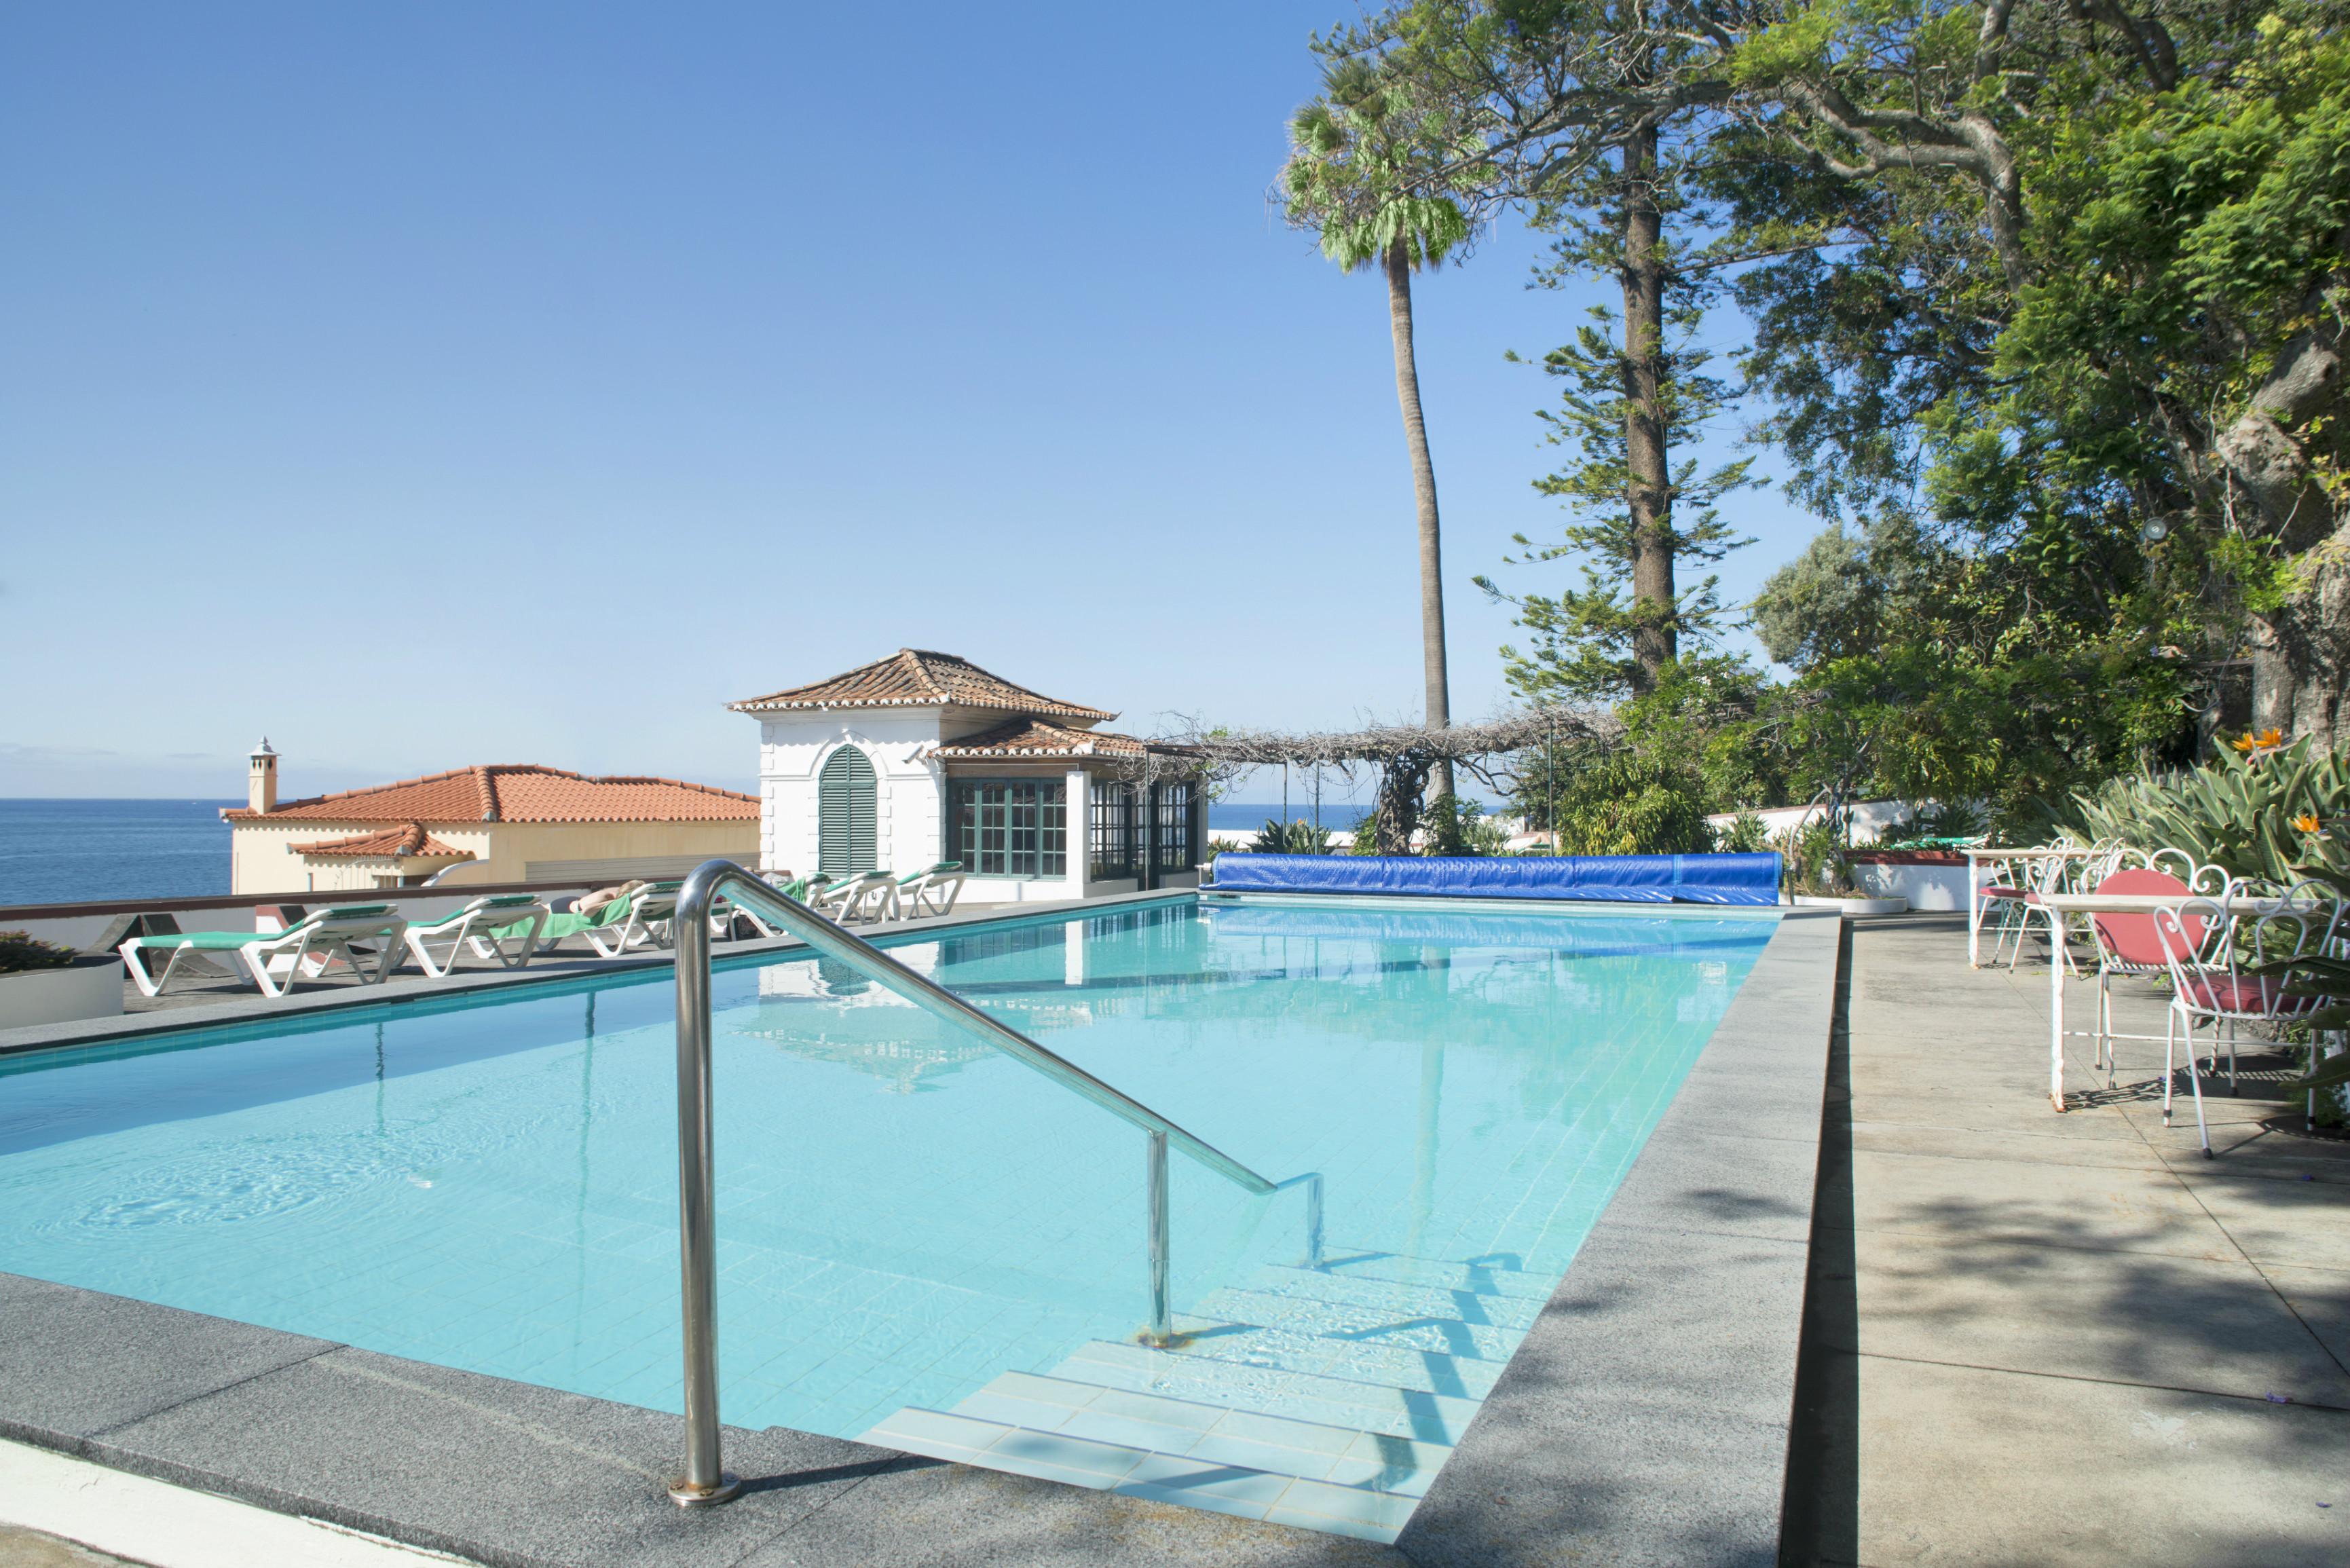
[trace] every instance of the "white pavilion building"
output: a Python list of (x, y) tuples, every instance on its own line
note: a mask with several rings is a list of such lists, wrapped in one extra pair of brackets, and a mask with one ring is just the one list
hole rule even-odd
[(969, 877), (963, 898), (975, 904), (1047, 900), (1194, 885), (1207, 835), (1194, 755), (1184, 748), (1099, 730), (1116, 713), (1042, 696), (948, 653), (906, 649), (841, 675), (728, 704), (761, 722), (761, 857), (764, 870), (842, 875), (878, 868), (910, 874), (941, 860), (960, 860)]

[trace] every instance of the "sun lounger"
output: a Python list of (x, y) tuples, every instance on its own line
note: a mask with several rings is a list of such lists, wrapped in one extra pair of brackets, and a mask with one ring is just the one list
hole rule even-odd
[(672, 945), (670, 929), (681, 880), (627, 885), (618, 897), (585, 915), (567, 911), (553, 913), (546, 920), (538, 950), (545, 951), (567, 936), (580, 936), (601, 958), (619, 957), (629, 949), (641, 946), (666, 947)]
[[(191, 961), (206, 953), (225, 953), (243, 962), (266, 997), (282, 998), (303, 974), (317, 975), (339, 959), (365, 983), (381, 982), (398, 966), (407, 923), (386, 904), (331, 906), (312, 913), (284, 930), (272, 933), (207, 931), (135, 937), (122, 942), (118, 950), (134, 983), (145, 996), (157, 997)], [(141, 955), (158, 951), (169, 953), (161, 974), (151, 978)], [(374, 941), (377, 951), (355, 956), (350, 948), (357, 941)]]
[(682, 879), (652, 883), (639, 891), (627, 920), (617, 928), (608, 927), (586, 934), (587, 940), (603, 957), (618, 957), (631, 947), (668, 948), (674, 945), (672, 927), (678, 893), (683, 886)]
[(623, 884), (615, 897), (593, 909), (583, 912), (574, 909), (552, 910), (543, 922), (535, 950), (541, 954), (553, 950), (561, 940), (575, 936), (586, 937), (592, 932), (625, 926), (633, 915), (638, 896), (646, 883)]
[(898, 880), (895, 896), (899, 912), (907, 918), (919, 918), (926, 913), (942, 916), (951, 912), (966, 877), (961, 860), (939, 862), (928, 868)]
[[(445, 978), (454, 968), (456, 959), (469, 943), (477, 956), (497, 961), (504, 968), (517, 968), (528, 964), (552, 911), (533, 894), (485, 895), (435, 920), (410, 922), (403, 935), (407, 949), (429, 978)], [(437, 964), (427, 945), (444, 941), (448, 950)]]
[(878, 870), (844, 877), (809, 894), (808, 905), (839, 924), (895, 917), (897, 910), (897, 879), (889, 873)]

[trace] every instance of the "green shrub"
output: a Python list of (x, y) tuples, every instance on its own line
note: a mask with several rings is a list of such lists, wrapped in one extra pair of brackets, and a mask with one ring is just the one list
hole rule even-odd
[(1826, 897), (1849, 897), (1856, 892), (1846, 857), (1848, 846), (1824, 814), (1786, 835), (1779, 845), (1783, 857), (1783, 877), (1791, 894)]
[(32, 939), (26, 931), (0, 931), (0, 974), (61, 968), (70, 964), (77, 955), (73, 949)]
[(1712, 849), (1715, 836), (1707, 819), (1707, 803), (1700, 782), (1677, 768), (1631, 754), (1618, 754), (1582, 771), (1565, 782), (1556, 799), (1560, 853), (1570, 855), (1700, 853)]
[(1509, 854), (1509, 831), (1504, 821), (1486, 815), (1482, 804), (1472, 801), (1462, 802), (1451, 794), (1439, 794), (1430, 801), (1422, 813), (1424, 852), (1430, 856), (1464, 857), (1491, 857)]

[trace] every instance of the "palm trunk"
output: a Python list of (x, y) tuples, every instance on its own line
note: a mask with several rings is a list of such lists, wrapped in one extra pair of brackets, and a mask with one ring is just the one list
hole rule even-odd
[[(1388, 288), (1398, 394), (1412, 466), (1417, 509), (1419, 552), (1426, 722), (1430, 729), (1449, 728), (1449, 694), (1441, 582), (1439, 509), (1432, 464), (1424, 425), (1416, 366), (1410, 287), (1410, 253), (1405, 242), (1399, 240), (1389, 246), (1385, 260)], [(1453, 790), (1453, 770), (1450, 761), (1438, 763), (1434, 775), (1437, 794), (1449, 795)]]
[(1652, 686), (1678, 653), (1673, 617), (1675, 591), (1669, 452), (1663, 395), (1663, 257), (1661, 250), (1661, 216), (1653, 193), (1658, 161), (1658, 134), (1652, 128), (1635, 137), (1623, 150), (1624, 248), (1621, 270), (1625, 338), (1622, 378), (1626, 406), (1626, 443), (1633, 600), (1641, 620), (1634, 630), (1633, 653), (1646, 685)]

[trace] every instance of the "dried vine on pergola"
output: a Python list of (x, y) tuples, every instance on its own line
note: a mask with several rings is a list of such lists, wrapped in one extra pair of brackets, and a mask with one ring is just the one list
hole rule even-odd
[(1503, 759), (1533, 748), (1583, 741), (1612, 745), (1623, 729), (1611, 713), (1544, 707), (1477, 723), (1434, 728), (1413, 724), (1379, 725), (1351, 732), (1283, 733), (1253, 731), (1194, 732), (1184, 737), (1183, 746), (1198, 754), (1211, 775), (1270, 765), (1334, 767), (1351, 781), (1359, 767), (1376, 768), (1378, 781), (1373, 830), (1382, 854), (1408, 853), (1429, 776), (1440, 762), (1451, 762), (1490, 787), (1502, 791), (1514, 775)]

